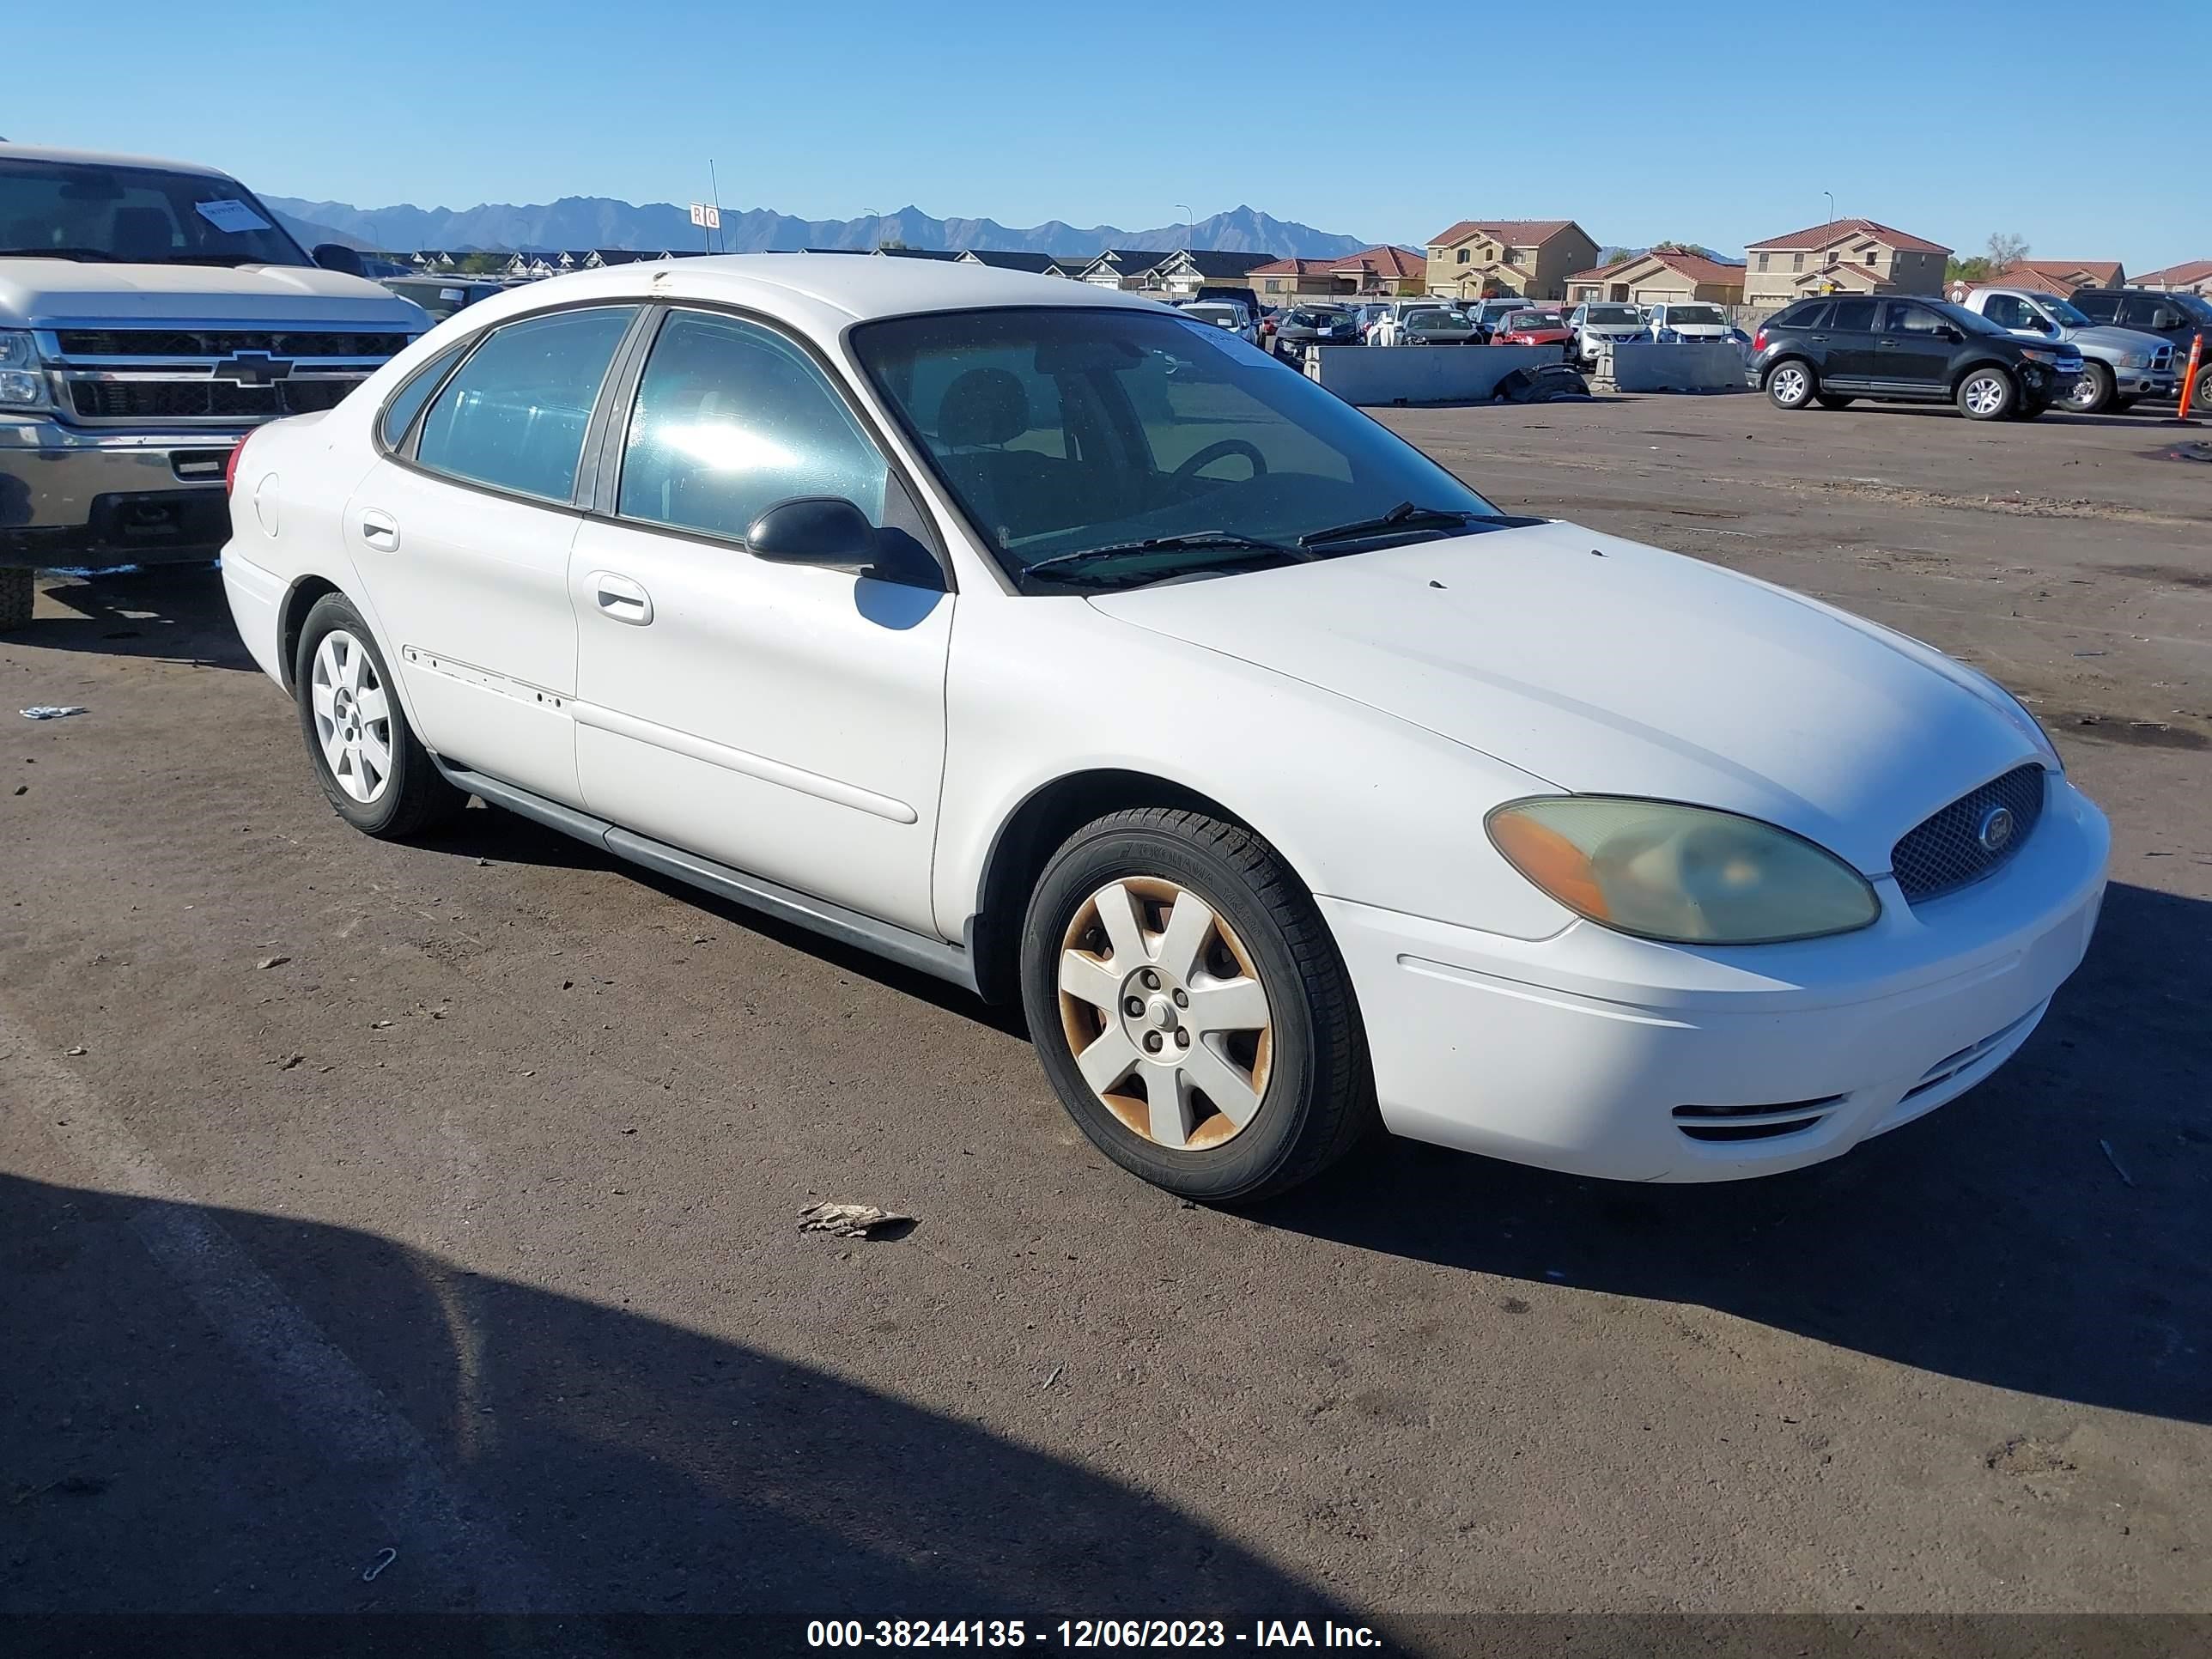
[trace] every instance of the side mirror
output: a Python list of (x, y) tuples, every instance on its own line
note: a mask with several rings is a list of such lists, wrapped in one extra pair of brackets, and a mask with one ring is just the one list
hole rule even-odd
[(1941, 325), (1938, 330), (1939, 336), (1947, 342), (1954, 344), (1963, 343), (1964, 332), (1955, 325), (1946, 323)]
[(750, 526), (746, 538), (749, 550), (756, 557), (776, 563), (846, 567), (871, 564), (878, 552), (877, 532), (856, 505), (843, 497), (807, 496), (790, 499), (770, 505)]
[(312, 257), (317, 266), (329, 270), (356, 276), (366, 276), (366, 267), (358, 252), (344, 244), (322, 243), (312, 249)]

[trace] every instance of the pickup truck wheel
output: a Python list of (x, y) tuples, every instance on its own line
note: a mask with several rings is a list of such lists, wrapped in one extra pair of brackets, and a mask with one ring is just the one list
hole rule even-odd
[(2018, 401), (2018, 391), (2011, 376), (2002, 368), (1986, 365), (1969, 371), (1960, 380), (1954, 397), (1958, 406), (1968, 418), (1978, 421), (1997, 421), (2010, 416)]
[(1131, 809), (1097, 820), (1073, 835), (1046, 866), (1029, 902), (1022, 938), (1021, 987), (1030, 1030), (1047, 1075), (1075, 1123), (1106, 1156), (1151, 1183), (1189, 1199), (1223, 1202), (1267, 1198), (1309, 1179), (1352, 1146), (1376, 1121), (1368, 1054), (1347, 973), (1312, 899), (1267, 843), (1243, 828), (1186, 810)]
[(1765, 389), (1771, 402), (1780, 410), (1795, 410), (1807, 407), (1816, 396), (1817, 383), (1811, 366), (1802, 359), (1790, 358), (1776, 364), (1766, 374)]
[(2115, 402), (2116, 390), (2115, 378), (2111, 368), (2102, 362), (2093, 361), (2085, 364), (2084, 371), (2075, 382), (2071, 394), (2063, 400), (2063, 407), (2072, 413), (2092, 414), (2103, 412)]
[(27, 626), (31, 619), (35, 600), (35, 572), (30, 568), (0, 568), (0, 632), (10, 631)]
[(1832, 410), (1840, 410), (1849, 407), (1856, 400), (1850, 396), (1830, 394), (1818, 394), (1816, 400), (1822, 409)]
[(331, 592), (317, 602), (305, 621), (295, 662), (295, 682), (302, 730), (319, 781), (338, 814), (358, 830), (379, 839), (410, 836), (460, 811), (467, 797), (445, 780), (408, 725), (386, 662), (360, 613), (343, 596)]

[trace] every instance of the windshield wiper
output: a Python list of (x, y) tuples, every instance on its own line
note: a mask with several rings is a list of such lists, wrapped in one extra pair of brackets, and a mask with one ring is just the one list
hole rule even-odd
[(1366, 539), (1402, 532), (1462, 527), (1475, 520), (1488, 520), (1492, 516), (1471, 510), (1425, 508), (1409, 501), (1401, 502), (1378, 517), (1327, 527), (1303, 534), (1297, 539), (1299, 547), (1308, 549), (1342, 542)]
[[(1075, 574), (1094, 562), (1151, 554), (1190, 551), (1218, 555), (1221, 551), (1285, 558), (1295, 562), (1309, 562), (1316, 556), (1302, 547), (1219, 530), (1209, 530), (1110, 544), (1054, 556), (1024, 568), (1024, 578), (1044, 574), (1054, 580), (1080, 580)], [(1202, 566), (1226, 562), (1217, 556), (1199, 562)], [(1147, 578), (1170, 571), (1146, 572)]]
[(108, 263), (118, 262), (116, 255), (101, 249), (87, 246), (64, 246), (52, 247), (19, 247), (0, 248), (0, 257), (48, 258), (80, 262), (92, 261)]

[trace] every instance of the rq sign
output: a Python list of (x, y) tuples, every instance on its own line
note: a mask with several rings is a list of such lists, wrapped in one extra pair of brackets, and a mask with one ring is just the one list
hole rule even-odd
[(720, 222), (720, 210), (715, 204), (696, 203), (690, 204), (690, 219), (692, 225), (710, 229), (719, 229)]

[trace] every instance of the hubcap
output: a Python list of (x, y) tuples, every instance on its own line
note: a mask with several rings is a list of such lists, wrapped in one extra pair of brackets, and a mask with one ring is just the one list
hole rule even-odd
[(2004, 390), (1996, 380), (1987, 377), (1978, 377), (1968, 385), (1966, 394), (1967, 405), (1974, 413), (1984, 415), (1992, 413), (2002, 405)]
[(2088, 369), (2077, 378), (2075, 387), (2067, 400), (2069, 404), (2083, 409), (2093, 409), (2100, 400), (2102, 390), (2100, 379), (2095, 370)]
[(1163, 878), (1128, 878), (1100, 887), (1078, 908), (1065, 933), (1057, 980), (1063, 1032), (1079, 1070), (1097, 1099), (1133, 1132), (1165, 1148), (1194, 1150), (1221, 1145), (1252, 1122), (1265, 1097), (1272, 1060), (1272, 1022), (1268, 998), (1249, 952), (1228, 922), (1195, 894)]
[(1784, 401), (1795, 403), (1802, 400), (1806, 393), (1808, 382), (1802, 371), (1792, 367), (1786, 367), (1777, 374), (1774, 383), (1776, 391)]
[(390, 704), (374, 664), (359, 639), (341, 629), (326, 635), (317, 647), (311, 674), (310, 694), (317, 738), (331, 774), (349, 798), (364, 805), (374, 803), (386, 789), (392, 766)]

